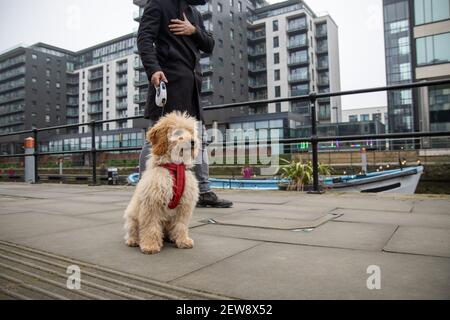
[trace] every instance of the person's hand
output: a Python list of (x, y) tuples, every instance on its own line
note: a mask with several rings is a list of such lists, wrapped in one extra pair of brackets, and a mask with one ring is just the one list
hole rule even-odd
[(159, 72), (156, 72), (152, 75), (151, 82), (153, 85), (153, 86), (157, 87), (159, 86), (161, 81), (168, 83), (168, 81), (165, 75), (162, 71), (157, 71)]
[(170, 31), (177, 35), (189, 36), (195, 33), (196, 32), (196, 28), (190, 22), (186, 16), (184, 12), (183, 15), (184, 19), (183, 20), (175, 19), (171, 19), (172, 24), (169, 25), (169, 27)]

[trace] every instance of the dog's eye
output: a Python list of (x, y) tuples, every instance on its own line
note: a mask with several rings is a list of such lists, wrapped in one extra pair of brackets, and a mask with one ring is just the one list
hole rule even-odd
[(183, 130), (179, 129), (177, 130), (176, 130), (171, 134), (174, 136), (181, 136), (183, 134)]

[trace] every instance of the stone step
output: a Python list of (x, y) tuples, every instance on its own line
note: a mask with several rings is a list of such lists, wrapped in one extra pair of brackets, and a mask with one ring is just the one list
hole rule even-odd
[[(12, 299), (56, 299), (61, 300), (65, 299), (72, 300), (93, 299), (97, 300), (142, 299), (149, 299), (153, 300), (160, 299), (188, 299), (192, 300), (217, 299), (226, 299), (226, 297), (219, 296), (200, 291), (189, 289), (150, 279), (110, 269), (38, 250), (0, 240), (0, 297), (6, 297)], [(67, 279), (72, 274), (66, 274), (68, 266), (79, 266), (81, 273), (81, 289), (75, 290), (67, 288)]]

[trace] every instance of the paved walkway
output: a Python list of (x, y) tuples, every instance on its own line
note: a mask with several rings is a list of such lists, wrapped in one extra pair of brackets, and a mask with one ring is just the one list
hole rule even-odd
[[(235, 201), (233, 209), (197, 209), (192, 220), (190, 235), (196, 242), (193, 250), (180, 250), (167, 243), (161, 253), (153, 256), (141, 254), (138, 248), (127, 248), (123, 242), (122, 215), (134, 189), (133, 187), (92, 187), (77, 185), (31, 185), (16, 183), (0, 183), (0, 298), (19, 298), (32, 297), (40, 287), (43, 295), (53, 292), (54, 298), (173, 298), (180, 297), (209, 298), (220, 297), (257, 299), (450, 299), (450, 196), (333, 194), (316, 195), (282, 192), (221, 191), (219, 195)], [(63, 290), (66, 283), (64, 267), (72, 264), (80, 265), (82, 278), (88, 277), (80, 295), (69, 295)], [(381, 272), (381, 290), (368, 290), (367, 285), (367, 267), (377, 265)]]

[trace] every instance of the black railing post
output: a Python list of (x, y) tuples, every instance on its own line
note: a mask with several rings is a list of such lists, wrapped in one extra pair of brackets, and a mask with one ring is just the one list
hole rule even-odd
[(96, 123), (94, 119), (90, 124), (91, 128), (91, 150), (92, 170), (92, 185), (95, 186), (97, 185), (97, 180), (96, 163), (97, 165), (96, 157), (97, 153), (96, 148), (96, 129), (95, 127)]
[(38, 144), (38, 131), (35, 127), (33, 130), (34, 148), (34, 152), (33, 156), (34, 160), (34, 183), (38, 183), (39, 182), (38, 163), (38, 151), (39, 153)]
[(320, 194), (323, 192), (319, 188), (319, 179), (318, 152), (317, 119), (316, 108), (317, 96), (315, 92), (313, 92), (309, 95), (311, 106), (311, 134), (312, 156), (313, 182), (313, 189), (309, 193), (316, 194)]

